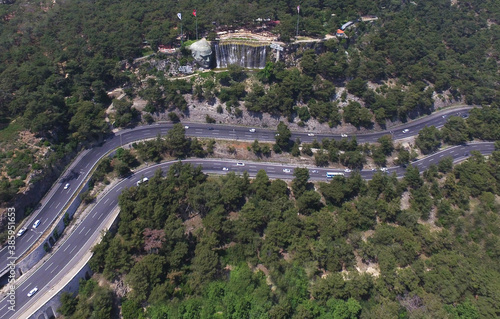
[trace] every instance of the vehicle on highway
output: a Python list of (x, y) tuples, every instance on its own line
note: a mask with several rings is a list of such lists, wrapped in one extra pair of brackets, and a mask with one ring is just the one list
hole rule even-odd
[(245, 166), (245, 164), (241, 162), (236, 163), (237, 166)]
[(311, 170), (310, 173), (314, 173), (312, 174), (318, 173), (318, 170)]
[(278, 133), (275, 134), (276, 137), (281, 135)]
[(385, 167), (383, 167), (379, 169), (383, 172), (387, 172), (387, 168)]
[(463, 118), (465, 119), (468, 118), (468, 114), (463, 114), (462, 117)]
[(150, 180), (146, 177), (145, 177), (141, 180), (140, 180), (135, 184), (138, 186), (143, 183), (145, 183), (149, 181)]
[(26, 231), (27, 229), (28, 228), (24, 227), (22, 228), (18, 231), (17, 236), (18, 237), (22, 236)]
[(342, 133), (344, 134), (341, 134), (342, 139), (343, 138), (347, 138), (348, 136), (349, 135)]
[(184, 126), (184, 129), (189, 129), (189, 126), (185, 125), (187, 126)]
[(313, 133), (308, 133), (307, 135), (311, 137), (315, 136), (315, 134)]
[(226, 167), (223, 167), (222, 169), (223, 171), (227, 171), (230, 169)]
[(343, 171), (347, 173), (351, 172), (352, 171), (348, 168), (347, 168)]
[(255, 128), (251, 128), (251, 129), (248, 131), (253, 133), (257, 131), (256, 130)]
[(40, 224), (40, 220), (36, 220), (33, 225), (32, 228), (36, 229)]
[(344, 176), (344, 173), (340, 172), (327, 172), (326, 175), (327, 178), (332, 178), (336, 176)]
[(32, 289), (28, 292), (27, 296), (30, 297), (34, 295), (38, 290), (38, 288), (36, 287)]
[(291, 170), (290, 169), (284, 168), (283, 171), (285, 173), (291, 173)]
[(212, 127), (208, 127), (208, 130), (214, 130), (214, 128)]
[(404, 133), (408, 133), (409, 131), (409, 129), (405, 129), (401, 132)]
[(70, 185), (68, 182), (66, 185), (65, 183), (64, 190), (67, 190), (70, 186)]

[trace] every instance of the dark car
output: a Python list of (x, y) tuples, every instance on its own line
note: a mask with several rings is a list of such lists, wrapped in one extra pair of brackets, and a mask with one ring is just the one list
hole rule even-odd
[(208, 130), (214, 130), (214, 128), (213, 127), (209, 127)]

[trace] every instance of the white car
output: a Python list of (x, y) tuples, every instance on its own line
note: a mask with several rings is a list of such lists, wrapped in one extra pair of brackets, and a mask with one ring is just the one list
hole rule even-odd
[(24, 227), (22, 228), (18, 231), (17, 236), (18, 237), (22, 236), (26, 231), (27, 229), (28, 228)]
[(253, 133), (257, 131), (256, 130), (255, 128), (251, 128), (251, 129), (248, 131)]
[(245, 166), (245, 164), (241, 162), (236, 163), (237, 166)]
[(401, 132), (404, 133), (408, 133), (409, 131), (409, 129), (405, 129)]
[(189, 126), (185, 125), (187, 126), (184, 126), (184, 129), (189, 129)]
[(138, 186), (142, 184), (143, 183), (145, 183), (149, 181), (150, 180), (146, 177), (144, 177), (144, 178), (138, 181), (137, 181), (136, 185)]
[(278, 133), (275, 134), (276, 137), (281, 135)]
[(313, 174), (318, 173), (318, 170), (312, 170), (309, 172)]
[(38, 288), (36, 287), (32, 289), (28, 292), (27, 296), (30, 297), (34, 295), (38, 290)]
[(348, 168), (347, 168), (343, 171), (347, 173), (351, 172), (352, 171)]
[(223, 171), (227, 171), (230, 169), (226, 167), (223, 167), (222, 169)]
[(387, 168), (385, 167), (383, 167), (379, 169), (383, 172), (387, 172)]
[(40, 224), (40, 220), (36, 220), (33, 225), (32, 228), (36, 229)]
[(284, 168), (283, 171), (285, 173), (291, 173), (291, 170), (289, 169)]
[(343, 138), (347, 138), (349, 136), (346, 134), (341, 134), (342, 139)]
[(315, 136), (315, 134), (313, 133), (308, 133), (307, 135), (311, 137)]
[(64, 190), (67, 190), (70, 186), (70, 185), (68, 182), (66, 185), (65, 183)]

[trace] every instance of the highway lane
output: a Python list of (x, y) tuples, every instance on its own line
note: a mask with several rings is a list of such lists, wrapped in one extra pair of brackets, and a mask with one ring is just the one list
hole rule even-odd
[[(101, 145), (88, 150), (79, 160), (73, 163), (74, 167), (64, 175), (59, 184), (55, 185), (47, 197), (44, 205), (33, 213), (25, 224), (29, 229), (24, 235), (16, 239), (16, 256), (21, 256), (36, 242), (58, 216), (62, 213), (62, 209), (74, 195), (76, 191), (95, 165), (105, 154), (122, 145), (144, 139), (155, 138), (158, 134), (165, 135), (174, 124), (164, 123), (144, 126), (123, 130), (116, 134), (111, 136)], [(247, 127), (224, 125), (217, 125), (198, 123), (184, 123), (190, 128), (186, 129), (186, 136), (205, 138), (214, 138), (252, 141), (256, 139), (260, 141), (274, 141), (276, 131), (267, 129), (255, 128), (257, 132), (251, 133)], [(392, 130), (356, 135), (357, 141), (361, 143), (374, 142), (383, 135), (391, 134), (395, 140), (415, 135), (424, 127), (433, 125), (437, 127), (443, 126), (451, 115), (466, 115), (472, 107), (466, 106), (458, 108), (444, 110), (416, 120)], [(324, 138), (342, 139), (339, 135), (309, 132), (303, 133), (293, 132), (291, 139), (299, 138), (304, 142), (311, 142), (316, 138), (319, 142)], [(7, 268), (7, 250), (5, 246), (0, 252), (0, 270), (0, 274), (6, 274)], [(41, 221), (40, 226), (35, 230), (30, 227), (36, 219)], [(64, 191), (64, 184), (70, 183), (70, 188)], [(408, 133), (403, 133), (403, 129), (408, 129)], [(311, 133), (315, 136), (307, 136)], [(349, 138), (355, 135), (351, 134)]]
[[(9, 318), (16, 318), (17, 314), (23, 311), (29, 302), (33, 302), (52, 289), (91, 246), (91, 239), (99, 234), (106, 216), (117, 206), (118, 196), (124, 188), (135, 186), (138, 181), (145, 177), (151, 178), (156, 170), (160, 168), (165, 171), (176, 161), (154, 165), (137, 171), (131, 176), (121, 181), (106, 193), (50, 258), (28, 278), (17, 287), (16, 294), (16, 304), (18, 312), (5, 311), (8, 306), (6, 298), (0, 301), (0, 319)], [(237, 166), (238, 161), (230, 160), (208, 159), (187, 159), (183, 163), (190, 163), (195, 166), (201, 165), (205, 173), (218, 174), (225, 174), (229, 172), (242, 173), (247, 170), (250, 176), (255, 176), (260, 169), (264, 169), (270, 178), (292, 179), (295, 166), (283, 164), (256, 162), (241, 162), (245, 166)], [(478, 151), (486, 155), (494, 151), (494, 143), (471, 143), (471, 144), (452, 147), (433, 154), (412, 163), (422, 171), (432, 164), (436, 164), (443, 158), (449, 156), (453, 157), (455, 161), (460, 161), (470, 156), (470, 151)], [(322, 181), (327, 181), (326, 172), (343, 172), (343, 170), (326, 168), (309, 167), (311, 180)], [(404, 175), (405, 169), (401, 167), (390, 167), (386, 173), (390, 174), (395, 173), (399, 178)], [(369, 181), (375, 172), (369, 169), (360, 171), (361, 176)], [(27, 293), (36, 286), (39, 290), (32, 298), (27, 297)], [(229, 171), (221, 170), (225, 166)], [(352, 173), (343, 173), (347, 176)]]

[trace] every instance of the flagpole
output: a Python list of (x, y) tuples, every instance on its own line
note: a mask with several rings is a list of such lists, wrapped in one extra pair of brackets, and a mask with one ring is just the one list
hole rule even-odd
[(182, 15), (179, 11), (179, 13), (177, 13), (177, 16), (181, 22), (181, 46), (182, 48), (183, 42), (183, 37), (182, 22)]
[(297, 8), (298, 13), (297, 18), (296, 33), (296, 37), (298, 37), (299, 28), (299, 24), (300, 10), (299, 8), (301, 7), (299, 5)]

